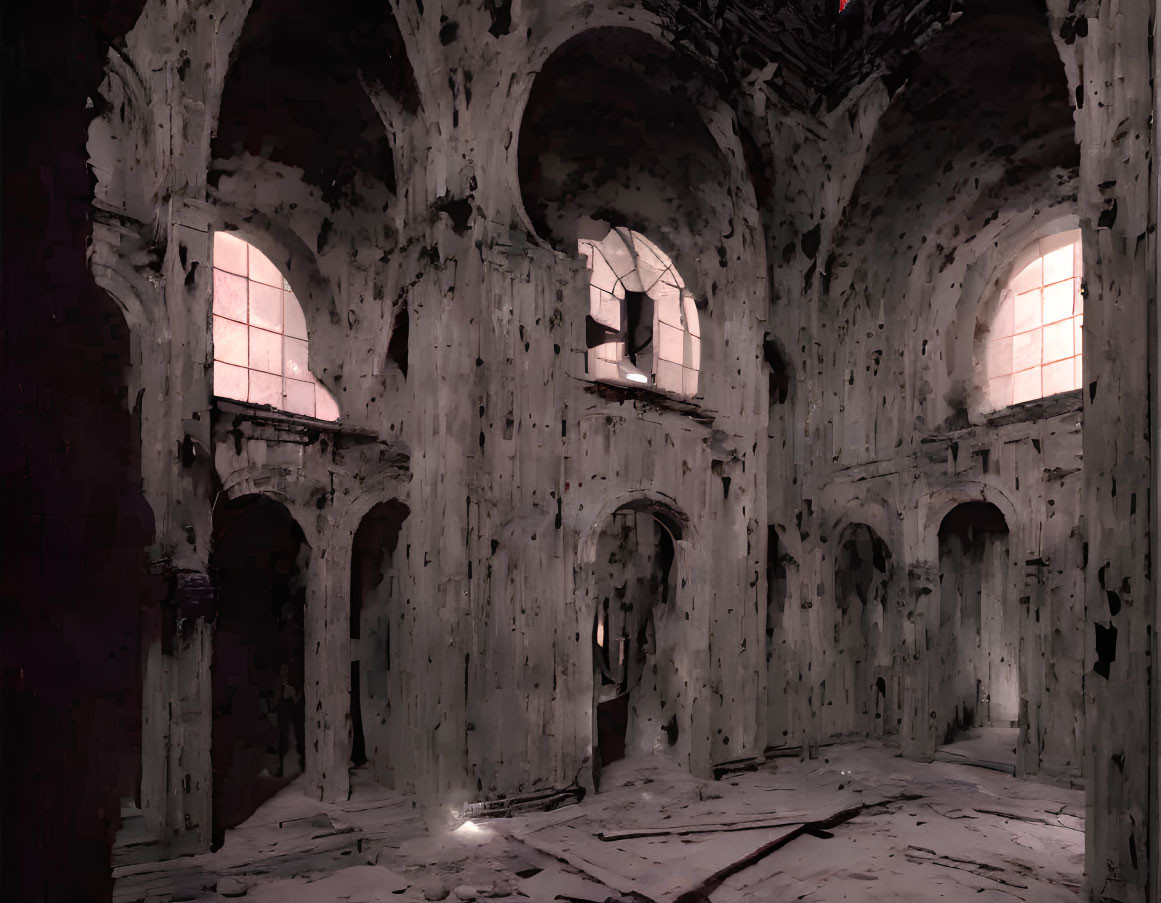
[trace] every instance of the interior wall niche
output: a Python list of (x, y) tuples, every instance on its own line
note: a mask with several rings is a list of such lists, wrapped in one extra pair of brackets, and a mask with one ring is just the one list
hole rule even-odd
[(281, 271), (258, 249), (241, 238), (224, 231), (213, 232), (213, 309), (212, 324), (214, 355), (213, 378), (214, 395), (328, 421), (338, 421), (340, 413), (337, 401), (308, 367), (308, 326), (302, 306)]
[(983, 388), (984, 413), (1078, 389), (1082, 386), (1083, 267), (1080, 228), (1041, 237), (1022, 250), (1012, 267), (1009, 280), (976, 330), (979, 380)]
[(698, 81), (697, 71), (681, 54), (634, 29), (605, 27), (589, 30), (567, 41), (552, 54), (536, 77), (523, 116), (518, 143), (518, 170), (524, 206), (537, 232), (561, 250), (570, 251), (577, 247), (579, 217), (588, 216), (644, 232), (656, 240), (668, 239), (676, 230), (690, 236), (719, 236), (733, 231), (726, 223), (732, 213), (728, 165), (703, 121), (689, 91)]
[(766, 649), (766, 660), (769, 665), (774, 656), (774, 636), (780, 631), (785, 613), (787, 590), (787, 572), (783, 547), (778, 536), (778, 528), (774, 525), (767, 525), (767, 553), (766, 566), (767, 588)]
[(768, 333), (764, 336), (763, 345), (763, 357), (768, 368), (769, 390), (769, 403), (771, 407), (785, 404), (789, 397), (792, 378), (791, 367), (787, 357), (779, 341), (773, 336)]
[(675, 667), (669, 652), (677, 644), (685, 621), (674, 616), (676, 539), (681, 535), (675, 524), (650, 511), (621, 509), (612, 516), (597, 540), (595, 569), (596, 603), (592, 634), (594, 669), (594, 781), (599, 790), (600, 769), (626, 756), (664, 750), (676, 745), (680, 728), (674, 704), (679, 686)]
[(900, 630), (894, 600), (891, 595), (892, 559), (887, 545), (875, 531), (866, 524), (851, 523), (839, 535), (834, 577), (835, 619), (833, 639), (837, 653), (833, 674), (837, 685), (829, 696), (837, 707), (830, 730), (839, 735), (851, 733), (880, 736), (898, 733), (901, 716), (901, 667), (896, 655)]
[(767, 675), (767, 746), (785, 745), (790, 722), (788, 707), (788, 680), (787, 669), (792, 664), (777, 654), (778, 643), (784, 639), (784, 626), (789, 585), (788, 564), (795, 563), (779, 537), (779, 528), (772, 524), (767, 526), (767, 546), (766, 569), (767, 590), (765, 644)]
[(262, 803), (304, 770), (305, 758), (304, 645), (305, 588), (303, 578), (309, 552), (302, 531), (284, 506), (264, 496), (248, 496), (222, 503), (215, 508), (211, 568), (216, 590), (216, 617), (211, 668), (212, 684), (213, 847), (221, 847), (225, 830), (241, 823)]
[(939, 531), (940, 567), (940, 597), (938, 630), (931, 661), (940, 672), (933, 682), (944, 743), (948, 743), (971, 727), (1018, 727), (1020, 702), (1018, 651), (1020, 626), (1019, 609), (1010, 573), (1008, 525), (1000, 509), (988, 502), (967, 502), (956, 507), (944, 518)]
[(389, 752), (391, 737), (390, 677), (392, 668), (391, 649), (391, 625), (392, 603), (399, 599), (399, 573), (395, 555), (402, 525), (410, 513), (408, 506), (395, 498), (375, 505), (362, 520), (354, 538), (352, 552), (350, 598), (350, 636), (352, 641), (351, 682), (351, 764), (356, 767), (370, 764), (377, 782), (394, 788), (394, 769)]
[(386, 130), (361, 82), (361, 78), (397, 98), (411, 112), (418, 110), (418, 96), (399, 30), (386, 4), (368, 4), (345, 0), (322, 4), (299, 0), (254, 0), (231, 59), (212, 150), (214, 158), (227, 159), (245, 153), (302, 169), (306, 181), (320, 188), (328, 202), (360, 203), (356, 176), (375, 181), (395, 192), (394, 164)]

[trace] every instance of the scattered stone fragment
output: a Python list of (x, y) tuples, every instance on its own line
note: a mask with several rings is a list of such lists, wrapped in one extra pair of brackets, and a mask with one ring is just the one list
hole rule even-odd
[(223, 897), (241, 897), (246, 895), (249, 887), (241, 881), (235, 878), (227, 876), (219, 879), (216, 885), (216, 892)]

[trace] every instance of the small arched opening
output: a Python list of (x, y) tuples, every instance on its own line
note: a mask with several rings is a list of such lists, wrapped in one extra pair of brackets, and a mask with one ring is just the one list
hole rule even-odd
[(769, 404), (771, 408), (780, 405), (784, 405), (788, 401), (792, 379), (792, 369), (787, 356), (779, 340), (771, 334), (765, 333), (763, 341), (763, 357), (768, 369), (768, 386)]
[(1010, 577), (1009, 527), (1001, 510), (990, 502), (971, 501), (956, 506), (944, 518), (939, 529), (940, 603), (933, 664), (940, 671), (932, 683), (943, 744), (972, 743), (973, 757), (1015, 767), (1015, 745), (1019, 720), (1020, 696), (1018, 657), (1019, 612)]
[(408, 506), (395, 498), (375, 505), (363, 518), (354, 537), (352, 552), (350, 598), (351, 678), (351, 763), (353, 767), (369, 766), (377, 783), (394, 787), (394, 772), (390, 754), (392, 734), (390, 686), (393, 641), (398, 643), (391, 630), (392, 604), (400, 598), (398, 566), (395, 557), (402, 525), (410, 513)]
[(675, 645), (678, 618), (673, 614), (677, 586), (675, 561), (682, 528), (677, 520), (652, 507), (623, 506), (611, 516), (596, 539), (596, 555), (593, 574), (596, 603), (592, 626), (594, 735), (594, 783), (599, 789), (601, 769), (628, 755), (647, 754), (676, 746), (681, 727), (676, 709), (679, 691), (677, 666), (669, 652)]
[(836, 615), (833, 638), (839, 653), (836, 663), (841, 697), (848, 717), (835, 724), (836, 732), (881, 736), (897, 733), (901, 717), (900, 675), (895, 656), (899, 629), (891, 596), (892, 558), (886, 543), (869, 525), (851, 522), (840, 534), (835, 565), (835, 591)]
[(267, 799), (305, 770), (304, 638), (305, 588), (303, 577), (308, 550), (302, 530), (284, 506), (264, 496), (252, 495), (218, 504), (214, 511), (211, 568), (216, 593), (216, 618), (211, 669), (212, 685), (213, 848), (221, 847), (225, 830), (243, 822)]
[(777, 524), (769, 524), (767, 528), (766, 572), (767, 590), (766, 608), (765, 645), (767, 676), (767, 744), (774, 747), (786, 744), (791, 722), (788, 693), (789, 679), (787, 670), (792, 658), (778, 652), (778, 646), (782, 644), (784, 653), (786, 640), (785, 620), (790, 583), (789, 567), (798, 565), (779, 534), (785, 530)]

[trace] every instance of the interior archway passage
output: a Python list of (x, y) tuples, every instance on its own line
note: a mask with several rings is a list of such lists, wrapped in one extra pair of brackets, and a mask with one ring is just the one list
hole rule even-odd
[(944, 743), (951, 743), (961, 732), (974, 727), (1013, 729), (1018, 725), (1020, 695), (1018, 657), (1020, 627), (1019, 606), (1010, 572), (1008, 526), (1002, 512), (990, 502), (969, 502), (957, 506), (944, 518), (939, 531), (940, 565), (940, 609), (936, 650), (932, 660), (940, 671), (936, 681)]
[(582, 238), (577, 244), (590, 272), (590, 311), (586, 319), (587, 362), (589, 375), (600, 381), (623, 385), (644, 385), (690, 398), (697, 394), (701, 354), (701, 335), (696, 304), (672, 261), (658, 247), (636, 231), (615, 227), (599, 242)]
[(596, 564), (597, 602), (593, 625), (594, 693), (596, 748), (595, 774), (599, 782), (600, 768), (629, 754), (644, 754), (676, 743), (678, 726), (673, 710), (674, 670), (672, 661), (664, 661), (664, 649), (672, 647), (676, 619), (668, 618), (675, 591), (674, 578), (675, 545), (672, 530), (651, 512), (623, 509), (615, 513), (598, 539)]
[(394, 737), (391, 720), (392, 616), (398, 617), (399, 575), (394, 560), (403, 523), (411, 510), (396, 498), (375, 505), (362, 520), (353, 540), (350, 590), (351, 684), (351, 764), (356, 767), (368, 765), (377, 780), (387, 786), (395, 787), (394, 766), (390, 756), (390, 745)]
[(305, 761), (304, 656), (305, 592), (302, 577), (307, 548), (301, 529), (282, 505), (259, 495), (220, 504), (215, 511), (211, 567), (216, 586), (216, 613), (211, 670), (213, 707), (212, 741), (214, 846), (220, 846), (226, 829), (242, 823), (258, 806), (303, 771)]

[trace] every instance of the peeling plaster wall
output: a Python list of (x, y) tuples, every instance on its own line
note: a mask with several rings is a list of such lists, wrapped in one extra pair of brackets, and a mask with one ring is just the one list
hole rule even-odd
[[(816, 610), (833, 599), (831, 546), (844, 522), (875, 523), (905, 572), (902, 748), (924, 758), (940, 740), (933, 654), (938, 648), (939, 562), (934, 534), (954, 504), (974, 500), (996, 503), (1010, 526), (1007, 604), (1018, 612), (1020, 712), (1017, 773), (1086, 782), (1089, 794), (1088, 887), (1093, 900), (1144, 900), (1156, 842), (1149, 779), (1157, 726), (1143, 662), (1155, 618), (1153, 603), (1127, 604), (1149, 576), (1148, 531), (1140, 495), (1149, 485), (1148, 369), (1123, 363), (1148, 359), (1154, 273), (1149, 138), (1151, 4), (1050, 3), (1049, 16), (1007, 33), (1001, 16), (973, 16), (969, 3), (923, 34), (919, 9), (909, 20), (915, 48), (886, 52), (876, 75), (839, 101), (822, 124), (752, 105), (772, 160), (793, 161), (794, 171), (775, 184), (766, 211), (774, 300), (770, 329), (788, 350), (793, 380), (786, 404), (771, 408), (770, 513), (788, 581), (770, 672), (769, 742), (790, 747), (824, 741), (837, 732), (834, 718), (820, 713), (823, 682), (834, 678), (832, 622)], [(1085, 390), (1005, 417), (983, 416), (971, 378), (976, 313), (1006, 276), (1013, 252), (1041, 235), (1078, 225), (1085, 231)], [(1020, 79), (1028, 67), (998, 65), (1006, 46), (1043, 59), (1034, 72), (1057, 72), (1051, 95)], [(1008, 80), (972, 106), (958, 107), (957, 94), (973, 83), (973, 57)], [(911, 95), (919, 128), (896, 132)], [(933, 60), (955, 77), (949, 94), (941, 85)], [(977, 121), (976, 108), (995, 110)]]

